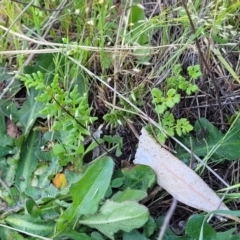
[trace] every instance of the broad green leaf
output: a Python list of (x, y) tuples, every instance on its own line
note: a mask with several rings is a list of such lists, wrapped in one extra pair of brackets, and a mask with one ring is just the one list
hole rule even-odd
[(143, 198), (147, 196), (147, 195), (146, 191), (130, 189), (131, 188), (127, 188), (123, 191), (120, 191), (113, 195), (111, 199), (112, 200), (116, 202), (123, 202), (128, 200), (132, 200), (139, 201), (143, 199)]
[[(196, 155), (201, 157), (205, 157), (213, 148), (214, 150), (212, 156), (213, 158), (218, 159), (235, 160), (240, 157), (240, 137), (239, 132), (240, 126), (240, 122), (238, 119), (230, 132), (226, 133), (225, 135), (220, 132), (215, 126), (210, 123), (207, 119), (202, 118), (198, 120), (200, 121), (196, 121), (194, 128), (196, 135), (194, 138), (192, 135), (192, 148), (191, 148)], [(184, 151), (181, 147), (177, 147), (177, 157), (180, 159), (186, 159), (190, 158), (190, 154)], [(185, 137), (181, 138), (181, 142), (190, 149), (189, 135)]]
[[(188, 236), (193, 238), (194, 239), (198, 239), (200, 235), (201, 228), (204, 220), (204, 216), (199, 215), (195, 214), (196, 215), (192, 215), (189, 219), (186, 227), (185, 232)], [(212, 227), (207, 223), (204, 223), (203, 230), (203, 235), (204, 239), (215, 239), (216, 233)]]
[(8, 156), (7, 161), (0, 161), (1, 177), (2, 180), (4, 180), (5, 184), (6, 182), (8, 186), (12, 186), (14, 184), (15, 180), (15, 176), (17, 168), (18, 158), (17, 160), (18, 154), (17, 156), (9, 157)]
[(121, 177), (116, 177), (118, 178), (114, 178), (111, 183), (111, 187), (114, 188), (118, 188), (122, 186), (123, 184), (123, 178)]
[(145, 15), (144, 10), (140, 5), (133, 5), (131, 8), (131, 10), (128, 23), (131, 29), (130, 33), (131, 37), (131, 40), (130, 40), (134, 45), (134, 43), (138, 43), (140, 45), (144, 45), (149, 43), (149, 41), (148, 30), (144, 30), (144, 25), (146, 25), (146, 19)]
[(24, 128), (24, 133), (27, 135), (31, 129), (31, 128), (35, 122), (35, 120), (39, 117), (43, 117), (39, 112), (42, 110), (45, 104), (45, 103), (40, 102), (35, 100), (35, 97), (38, 96), (39, 93), (40, 92), (32, 88), (29, 90), (29, 94), (23, 105), (19, 111), (19, 121)]
[(67, 229), (71, 229), (82, 214), (92, 214), (97, 211), (100, 200), (103, 199), (106, 192), (110, 184), (111, 179), (114, 165), (112, 159), (108, 157), (103, 158), (96, 161), (91, 165), (89, 167), (83, 175), (81, 179), (70, 187), (70, 192), (73, 201), (71, 206), (62, 214), (58, 220), (57, 227), (57, 233), (65, 231)]
[(123, 235), (123, 240), (137, 240), (135, 239), (140, 240), (148, 240), (150, 239), (146, 237), (138, 231), (136, 230), (132, 230), (132, 231), (128, 233), (126, 231)]
[(124, 185), (125, 187), (129, 187), (133, 189), (136, 189), (145, 191), (149, 188), (151, 188), (156, 181), (156, 177), (154, 172), (150, 167), (143, 165), (137, 165), (131, 168), (126, 168), (122, 169), (122, 172), (124, 176)]
[(134, 229), (143, 226), (147, 220), (149, 215), (148, 210), (145, 206), (141, 205), (136, 202), (132, 201), (127, 201), (119, 203), (114, 202), (110, 200), (107, 200), (100, 209), (99, 212), (91, 216), (83, 217), (79, 222), (92, 228), (95, 228), (113, 240), (113, 235), (120, 230), (127, 232), (129, 232)]
[(44, 75), (45, 73), (47, 74), (51, 72), (51, 71), (54, 67), (53, 61), (53, 57), (54, 55), (50, 53), (46, 53), (48, 54), (38, 54), (37, 57), (35, 64), (30, 66), (25, 66), (24, 69), (24, 73), (26, 74), (30, 74), (34, 73), (38, 71), (41, 71)]
[(13, 122), (17, 122), (19, 118), (19, 112), (14, 102), (12, 101), (6, 101), (5, 99), (1, 99), (3, 100), (0, 100), (0, 111), (1, 115), (3, 114), (5, 116), (13, 120)]
[(59, 238), (75, 240), (91, 240), (91, 239), (88, 235), (84, 233), (80, 233), (74, 230), (72, 230), (64, 232), (62, 235), (61, 234)]
[[(1, 112), (0, 117), (0, 139), (5, 135), (7, 131), (6, 129), (5, 118), (5, 117)], [(3, 141), (2, 144), (4, 143)]]
[(237, 230), (235, 229), (230, 229), (230, 230), (223, 232), (217, 232), (216, 234), (216, 238), (215, 236), (214, 240), (221, 240), (225, 239), (232, 240), (240, 240), (240, 235), (233, 235), (233, 233)]
[(106, 238), (102, 236), (99, 232), (95, 231), (91, 233), (91, 240), (105, 240)]
[(157, 228), (157, 225), (153, 217), (149, 216), (149, 218), (147, 222), (146, 223), (143, 228), (144, 228), (144, 232), (147, 237), (149, 237), (154, 233)]
[(0, 102), (0, 157), (3, 157), (7, 155), (11, 154), (11, 155), (16, 153), (17, 149), (15, 147), (14, 149), (15, 142), (14, 138), (10, 137), (7, 133), (6, 125), (5, 114), (2, 114), (1, 109), (3, 106), (2, 107)]
[(7, 228), (0, 226), (0, 232), (1, 240), (24, 240), (24, 237), (20, 235), (20, 234), (13, 230), (11, 230)]
[(29, 185), (30, 187), (32, 173), (34, 172), (37, 166), (38, 162), (34, 152), (40, 148), (39, 144), (38, 133), (32, 131), (22, 146), (21, 151), (20, 157), (17, 168), (16, 177), (16, 184), (20, 191), (21, 192), (23, 192)]
[(23, 215), (11, 214), (13, 215), (9, 215), (5, 220), (8, 224), (17, 229), (34, 234), (42, 236), (48, 236), (52, 234), (54, 230), (54, 222), (52, 222), (48, 221), (47, 223), (39, 218), (34, 218), (31, 216), (30, 215), (26, 215), (22, 216)]

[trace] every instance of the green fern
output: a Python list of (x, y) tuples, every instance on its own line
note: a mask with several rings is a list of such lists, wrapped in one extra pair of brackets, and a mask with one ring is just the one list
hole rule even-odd
[[(50, 131), (60, 131), (66, 133), (66, 138), (62, 139), (62, 143), (65, 149), (65, 155), (61, 154), (60, 158), (66, 158), (66, 156), (77, 154), (82, 147), (85, 135), (90, 135), (89, 129), (92, 124), (97, 118), (95, 117), (91, 117), (91, 112), (92, 108), (88, 104), (87, 94), (79, 95), (78, 88), (77, 84), (71, 91), (65, 91), (61, 86), (61, 82), (59, 79), (59, 75), (55, 74), (50, 86), (46, 84), (43, 74), (39, 71), (30, 75), (31, 74), (26, 74), (19, 77), (24, 83), (27, 88), (31, 88), (32, 87), (39, 90), (40, 92), (39, 96), (35, 98), (37, 101), (45, 103), (45, 107), (40, 111), (40, 113), (54, 120)], [(67, 164), (67, 161), (64, 161), (64, 164)]]

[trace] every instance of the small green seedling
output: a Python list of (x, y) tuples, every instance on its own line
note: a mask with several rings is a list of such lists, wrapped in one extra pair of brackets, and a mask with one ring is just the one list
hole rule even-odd
[[(166, 80), (167, 85), (166, 86), (166, 93), (157, 88), (153, 88), (151, 91), (152, 98), (152, 102), (155, 106), (155, 110), (159, 117), (159, 123), (166, 131), (169, 136), (173, 136), (176, 134), (180, 136), (184, 135), (190, 132), (193, 128), (193, 127), (186, 118), (183, 118), (176, 120), (173, 115), (169, 110), (171, 109), (179, 103), (181, 98), (181, 93), (184, 92), (188, 95), (190, 95), (198, 90), (198, 86), (192, 82), (197, 79), (201, 76), (200, 65), (190, 66), (187, 68), (189, 77), (189, 81), (181, 75), (182, 69), (180, 64), (174, 65), (172, 76)], [(163, 133), (156, 129), (158, 139), (161, 143), (165, 143), (167, 137)]]

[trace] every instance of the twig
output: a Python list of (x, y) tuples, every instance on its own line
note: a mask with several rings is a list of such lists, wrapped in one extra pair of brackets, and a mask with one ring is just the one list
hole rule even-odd
[(177, 205), (177, 201), (174, 197), (173, 200), (173, 201), (169, 210), (167, 213), (166, 217), (165, 218), (159, 234), (158, 240), (162, 240), (166, 231), (167, 228), (169, 224), (171, 218)]

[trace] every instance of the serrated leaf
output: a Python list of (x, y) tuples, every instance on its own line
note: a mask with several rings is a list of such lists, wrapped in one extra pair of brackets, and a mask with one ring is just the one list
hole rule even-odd
[(113, 240), (113, 235), (120, 230), (127, 232), (129, 232), (134, 229), (142, 226), (147, 220), (149, 215), (148, 210), (145, 206), (141, 205), (136, 202), (132, 201), (127, 201), (118, 203), (108, 200), (104, 204), (100, 209), (99, 213), (92, 216), (82, 218), (79, 222), (82, 224), (87, 225), (92, 228), (95, 228)]
[(96, 212), (98, 207), (99, 201), (104, 198), (104, 196), (109, 186), (113, 171), (113, 167), (114, 165), (112, 159), (108, 157), (106, 157), (96, 161), (91, 165), (89, 167), (83, 175), (81, 179), (70, 187), (70, 193), (72, 196), (72, 205), (60, 216), (56, 227), (57, 233), (65, 231), (67, 229), (71, 229), (82, 214), (92, 214)]

